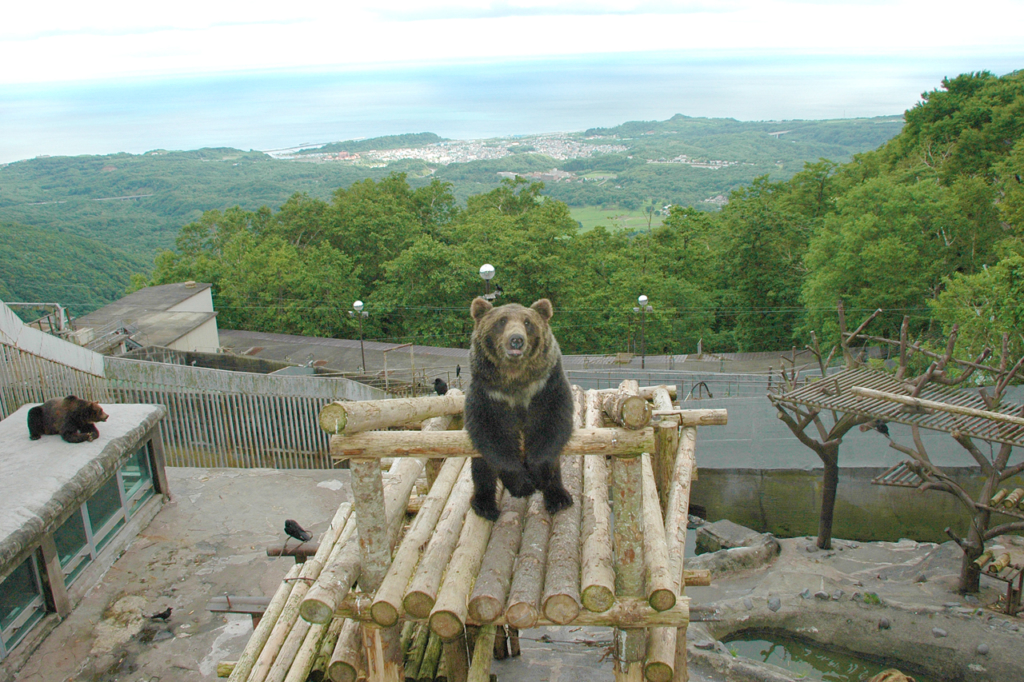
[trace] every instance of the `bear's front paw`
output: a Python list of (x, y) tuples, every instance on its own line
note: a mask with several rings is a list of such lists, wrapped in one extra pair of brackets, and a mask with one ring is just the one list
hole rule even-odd
[(550, 488), (544, 491), (545, 508), (552, 517), (556, 513), (573, 505), (573, 500), (570, 494), (563, 488)]
[(474, 495), (471, 501), (471, 505), (475, 513), (486, 520), (495, 521), (499, 518), (499, 510), (493, 498), (487, 499), (482, 499)]

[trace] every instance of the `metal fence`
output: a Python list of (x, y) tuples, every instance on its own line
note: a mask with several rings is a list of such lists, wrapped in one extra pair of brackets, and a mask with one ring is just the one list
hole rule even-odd
[[(89, 355), (79, 366), (95, 368), (94, 373), (52, 359), (84, 350), (57, 339), (33, 330), (27, 335), (19, 333), (0, 336), (0, 418), (6, 418), (23, 405), (72, 394), (104, 403), (149, 403), (166, 405), (169, 415), (159, 424), (169, 466), (218, 467), (332, 468), (328, 436), (318, 427), (317, 418), (321, 408), (330, 401), (386, 398), (385, 392), (345, 378), (266, 375)], [(40, 351), (39, 342), (47, 346)]]
[(161, 428), (169, 465), (186, 466), (298, 468), (332, 468), (328, 436), (319, 428), (317, 417), (323, 405), (336, 400), (369, 399), (383, 397), (382, 392), (346, 379), (333, 379), (310, 376), (276, 376), (156, 363), (107, 357), (105, 364), (108, 385), (113, 402), (141, 402), (165, 404), (169, 413)]
[(5, 419), (24, 404), (43, 402), (48, 399), (72, 394), (84, 399), (105, 402), (110, 401), (106, 382), (104, 378), (28, 352), (7, 343), (0, 343), (0, 419)]

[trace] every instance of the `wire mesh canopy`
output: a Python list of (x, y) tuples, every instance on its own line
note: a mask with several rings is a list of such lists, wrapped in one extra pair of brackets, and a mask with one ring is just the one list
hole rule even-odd
[(868, 369), (860, 368), (846, 370), (783, 394), (770, 396), (774, 405), (801, 405), (812, 408), (854, 414), (887, 422), (895, 422), (950, 433), (955, 432), (982, 440), (1024, 447), (1024, 406), (1003, 401), (997, 409), (989, 409), (980, 395), (972, 391), (931, 384), (925, 384), (916, 397), (912, 396), (915, 386), (886, 373)]

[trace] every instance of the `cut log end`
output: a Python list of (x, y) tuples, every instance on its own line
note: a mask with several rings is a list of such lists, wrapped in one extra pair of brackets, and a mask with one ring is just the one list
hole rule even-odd
[(465, 631), (465, 625), (459, 618), (457, 614), (449, 611), (436, 611), (430, 615), (429, 621), (430, 629), (444, 641), (449, 642), (454, 640), (462, 635)]
[(539, 616), (537, 609), (532, 605), (521, 603), (510, 605), (506, 613), (506, 619), (508, 624), (519, 629), (529, 629), (535, 626)]
[(380, 601), (372, 604), (371, 609), (371, 616), (374, 622), (382, 627), (391, 627), (397, 624), (400, 616), (399, 610), (391, 603)]
[(671, 609), (675, 606), (676, 600), (676, 596), (671, 590), (665, 589), (656, 589), (651, 592), (648, 601), (652, 608), (660, 612), (666, 611)]
[(404, 596), (403, 605), (407, 613), (419, 619), (426, 619), (430, 617), (430, 613), (433, 608), (435, 601), (434, 597), (426, 593), (418, 591), (411, 591)]
[(559, 625), (565, 625), (574, 621), (578, 616), (580, 612), (580, 605), (575, 599), (568, 595), (562, 594), (557, 594), (549, 597), (545, 602), (543, 606), (544, 615), (549, 620)]
[(347, 413), (344, 407), (337, 403), (329, 403), (322, 408), (319, 415), (319, 424), (321, 429), (327, 433), (332, 434), (339, 434), (343, 433), (347, 424)]
[(300, 609), (300, 614), (304, 620), (310, 623), (319, 624), (329, 623), (332, 619), (334, 614), (333, 609), (330, 605), (322, 601), (311, 599), (307, 597), (301, 604)]
[(684, 573), (685, 586), (711, 586), (711, 574), (710, 570), (704, 569), (698, 569), (694, 570), (686, 569)]
[(335, 682), (356, 682), (357, 678), (357, 671), (348, 663), (340, 661), (336, 661), (331, 663), (328, 670), (329, 678)]
[(486, 624), (498, 619), (502, 614), (503, 604), (493, 596), (485, 595), (474, 598), (468, 605), (468, 613), (473, 621)]
[(644, 667), (644, 677), (649, 682), (672, 682), (674, 673), (673, 668), (663, 661), (648, 662)]
[(615, 596), (613, 591), (607, 587), (602, 585), (592, 585), (584, 589), (582, 596), (583, 606), (589, 611), (595, 613), (603, 613), (612, 607), (615, 601)]

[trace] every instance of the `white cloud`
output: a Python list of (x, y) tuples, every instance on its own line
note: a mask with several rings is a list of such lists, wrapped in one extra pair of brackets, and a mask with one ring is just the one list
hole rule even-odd
[(344, 68), (379, 64), (666, 50), (757, 50), (764, 49), (859, 54), (886, 54), (900, 51), (1016, 47), (1024, 43), (1024, 0), (993, 0), (966, 10), (961, 2), (908, 0), (850, 3), (789, 0), (734, 0), (727, 3), (590, 0), (565, 0), (557, 3), (523, 0), (493, 2), (401, 0), (357, 5), (316, 0), (283, 4), (257, 0), (244, 3), (183, 0), (172, 6), (117, 2), (84, 5), (78, 2), (22, 3), (7, 12), (0, 33), (0, 83), (104, 79), (152, 75), (314, 67)]

